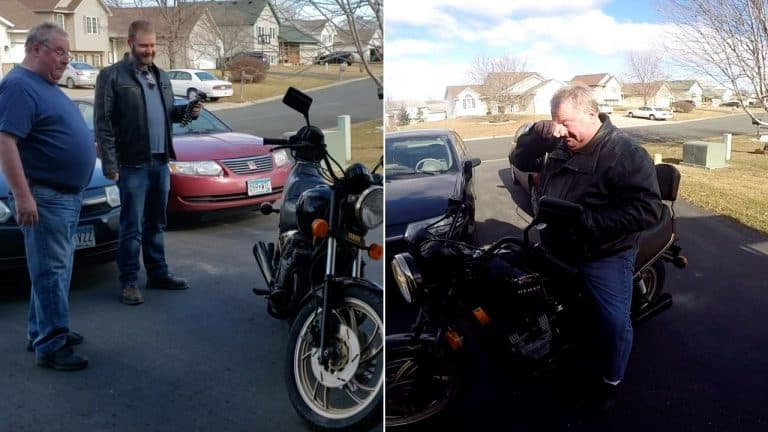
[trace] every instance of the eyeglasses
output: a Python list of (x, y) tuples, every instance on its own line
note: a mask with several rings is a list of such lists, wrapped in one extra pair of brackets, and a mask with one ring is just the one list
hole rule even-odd
[(52, 51), (60, 58), (65, 58), (69, 61), (73, 60), (71, 53), (61, 48), (58, 48), (54, 49), (46, 43), (44, 42), (39, 43)]

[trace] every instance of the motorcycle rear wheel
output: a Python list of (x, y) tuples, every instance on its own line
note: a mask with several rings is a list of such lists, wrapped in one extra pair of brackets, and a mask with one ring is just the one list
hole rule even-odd
[(352, 286), (345, 289), (341, 305), (332, 311), (330, 317), (339, 321), (339, 332), (331, 342), (341, 355), (329, 365), (324, 367), (319, 360), (320, 354), (318, 348), (321, 311), (313, 302), (308, 302), (297, 315), (290, 329), (286, 359), (285, 378), (289, 397), (296, 411), (315, 428), (325, 430), (365, 430), (382, 420), (384, 365), (383, 357), (384, 331), (382, 316), (383, 300), (381, 295), (358, 286)]
[(460, 393), (464, 383), (462, 371), (466, 370), (466, 358), (450, 351), (447, 356), (438, 356), (428, 344), (420, 346), (387, 346), (386, 381), (386, 407), (385, 422), (386, 428), (402, 427), (418, 423), (435, 420), (440, 413), (447, 412)]

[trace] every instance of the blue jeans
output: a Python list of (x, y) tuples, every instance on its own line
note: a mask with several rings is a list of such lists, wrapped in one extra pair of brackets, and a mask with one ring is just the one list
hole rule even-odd
[(633, 276), (637, 247), (608, 257), (589, 262), (583, 265), (581, 270), (588, 288), (596, 302), (598, 311), (598, 324), (602, 341), (608, 352), (606, 363), (603, 368), (604, 378), (611, 381), (622, 380), (628, 363), (633, 341), (633, 330), (630, 316), (630, 312), (633, 290)]
[[(82, 194), (67, 194), (58, 192), (45, 186), (36, 185), (31, 187), (31, 192), (35, 200), (39, 218), (38, 223), (31, 227), (21, 227), (24, 238), (28, 270), (32, 284), (28, 320), (28, 337), (38, 355), (46, 355), (63, 347), (66, 342), (66, 335), (69, 331), (69, 292), (75, 247), (75, 242), (73, 238), (76, 234), (82, 202)], [(10, 196), (11, 210), (16, 214), (14, 197)]]
[(120, 274), (120, 280), (123, 286), (130, 283), (137, 283), (140, 268), (139, 257), (140, 250), (142, 251), (144, 266), (149, 278), (161, 277), (168, 273), (164, 249), (164, 229), (166, 225), (166, 208), (170, 184), (170, 174), (167, 163), (153, 159), (151, 162), (136, 166), (121, 165), (118, 180), (121, 202), (119, 245), (117, 263)]

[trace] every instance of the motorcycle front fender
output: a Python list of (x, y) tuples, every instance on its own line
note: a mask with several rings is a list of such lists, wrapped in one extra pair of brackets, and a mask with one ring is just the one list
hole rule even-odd
[[(337, 277), (336, 279), (340, 286), (340, 292), (345, 291), (348, 287), (357, 286), (368, 291), (375, 295), (383, 296), (383, 288), (376, 283), (363, 278), (355, 277)], [(306, 303), (312, 299), (313, 292), (309, 292), (300, 302), (302, 308)]]

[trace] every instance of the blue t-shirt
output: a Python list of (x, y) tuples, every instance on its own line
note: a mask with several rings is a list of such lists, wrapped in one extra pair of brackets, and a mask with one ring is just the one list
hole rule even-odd
[(143, 88), (146, 108), (148, 125), (150, 148), (151, 153), (156, 154), (164, 154), (166, 151), (166, 115), (159, 86), (157, 84), (149, 85), (146, 74), (138, 71), (138, 79)]
[(34, 182), (74, 190), (82, 190), (88, 185), (95, 165), (96, 151), (93, 136), (77, 107), (61, 90), (58, 85), (47, 81), (34, 72), (22, 67), (16, 67), (8, 73), (0, 83), (0, 131), (16, 136), (18, 140), (18, 147), (25, 175)]

